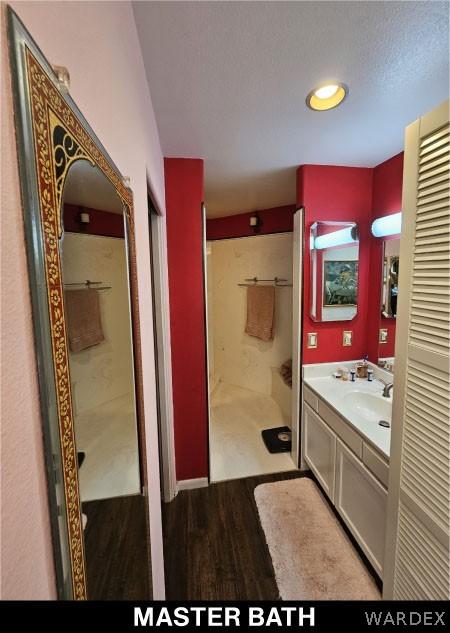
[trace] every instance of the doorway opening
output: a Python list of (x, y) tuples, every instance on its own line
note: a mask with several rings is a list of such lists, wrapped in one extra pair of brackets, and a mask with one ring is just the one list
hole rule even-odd
[(301, 279), (299, 250), (301, 241), (294, 231), (223, 239), (205, 240), (208, 372), (210, 412), (209, 433), (210, 482), (215, 482), (294, 470), (298, 467), (299, 379), (299, 288), (294, 286)]

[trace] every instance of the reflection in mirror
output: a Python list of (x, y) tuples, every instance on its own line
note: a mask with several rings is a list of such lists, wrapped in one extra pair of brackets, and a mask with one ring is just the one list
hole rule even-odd
[(395, 345), (396, 323), (397, 310), (399, 270), (400, 238), (386, 239), (383, 243), (382, 286), (380, 328), (378, 359), (378, 364), (386, 370), (393, 372), (395, 362), (394, 355)]
[(357, 225), (353, 223), (337, 222), (316, 222), (311, 226), (310, 235), (311, 279), (311, 292), (310, 315), (313, 320), (318, 322), (351, 320), (357, 315), (359, 243)]
[(382, 309), (381, 307), (382, 316), (387, 317), (396, 318), (397, 312), (398, 283), (399, 269), (399, 257), (400, 239), (390, 240), (384, 242), (383, 269), (382, 302)]
[[(73, 163), (66, 178), (62, 210), (64, 231), (60, 243), (64, 288), (67, 334), (69, 345), (69, 361), (83, 518), (86, 559), (88, 596), (92, 599), (138, 597), (149, 598), (148, 587), (141, 587), (141, 593), (122, 595), (123, 584), (111, 567), (105, 569), (105, 562), (112, 557), (136, 557), (136, 566), (148, 564), (147, 552), (141, 552), (146, 539), (144, 498), (140, 495), (141, 489), (134, 372), (132, 327), (130, 304), (127, 235), (127, 220), (122, 202), (113, 186), (102, 172), (84, 159)], [(133, 553), (120, 549), (127, 538), (127, 528), (141, 531), (140, 542), (133, 543)], [(149, 573), (143, 572), (140, 581), (146, 581)], [(133, 569), (132, 560), (126, 563)]]

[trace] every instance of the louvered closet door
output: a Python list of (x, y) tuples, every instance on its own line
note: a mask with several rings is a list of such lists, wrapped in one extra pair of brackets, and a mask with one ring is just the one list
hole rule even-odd
[(400, 256), (399, 303), (396, 340), (393, 413), (386, 552), (383, 597), (389, 599), (449, 599), (449, 367), (449, 308), (450, 302), (449, 279), (450, 241), (449, 204), (450, 151), (449, 130), (449, 102), (410, 125), (406, 130), (403, 199), (403, 220)]

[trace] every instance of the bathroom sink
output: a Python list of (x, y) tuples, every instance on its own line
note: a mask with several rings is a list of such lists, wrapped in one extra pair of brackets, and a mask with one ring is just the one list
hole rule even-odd
[(355, 390), (346, 394), (345, 399), (345, 407), (351, 410), (369, 422), (379, 422), (382, 420), (390, 423), (392, 415), (392, 398), (386, 398), (381, 395), (377, 395), (370, 393)]

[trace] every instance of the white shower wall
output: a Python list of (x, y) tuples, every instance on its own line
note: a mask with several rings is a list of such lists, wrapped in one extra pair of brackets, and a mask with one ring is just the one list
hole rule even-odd
[(210, 339), (210, 371), (224, 382), (257, 392), (270, 395), (272, 388), (272, 367), (278, 367), (292, 356), (292, 287), (276, 288), (274, 335), (273, 341), (265, 342), (245, 334), (246, 312), (246, 287), (238, 286), (247, 278), (257, 277), (264, 279), (278, 277), (287, 279), (292, 284), (292, 232), (267, 235), (214, 241), (207, 244), (212, 253), (207, 257), (208, 269), (208, 290), (209, 298), (208, 323)]
[(72, 384), (72, 393), (75, 409), (77, 415), (126, 394), (134, 397), (134, 372), (133, 363), (126, 251), (124, 239), (66, 232), (64, 236), (62, 252), (63, 258), (64, 283), (72, 283), (89, 279), (102, 282), (111, 289), (99, 292), (101, 316), (105, 340), (96, 346), (75, 353), (70, 352), (70, 369)]
[(208, 241), (206, 244), (206, 270), (207, 284), (206, 288), (207, 294), (207, 310), (208, 340), (208, 360), (209, 386), (211, 393), (214, 389), (218, 376), (215, 371), (214, 360), (214, 333), (213, 296), (213, 273), (212, 250), (212, 242)]

